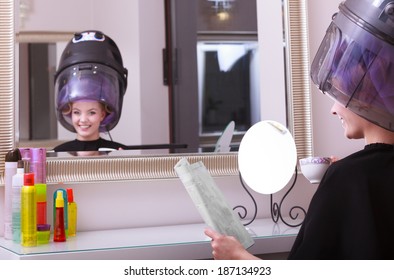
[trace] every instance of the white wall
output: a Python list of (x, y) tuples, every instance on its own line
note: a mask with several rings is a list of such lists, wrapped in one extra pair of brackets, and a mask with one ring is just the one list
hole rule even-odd
[[(74, 188), (74, 198), (78, 205), (78, 230), (83, 231), (124, 228), (150, 227), (154, 226), (199, 223), (203, 222), (198, 212), (183, 185), (177, 178), (169, 180), (139, 181), (120, 183), (92, 184), (72, 185), (66, 186)], [(237, 176), (229, 176), (225, 177), (216, 177), (215, 182), (223, 192), (230, 206), (243, 205), (248, 209), (248, 220), (253, 215), (254, 207), (251, 199), (243, 189)], [(288, 216), (289, 208), (296, 205), (307, 206), (316, 186), (309, 185), (303, 177), (299, 175), (298, 184), (295, 189), (283, 203), (283, 216)], [(257, 218), (270, 217), (270, 196), (259, 194), (251, 190), (258, 205), (258, 213)], [(48, 189), (48, 197), (52, 197), (53, 193), (58, 187), (67, 187), (63, 185), (50, 185)], [(280, 200), (287, 189), (275, 195), (275, 202)], [(48, 202), (48, 209), (52, 209), (53, 202)], [(52, 221), (52, 211), (47, 211), (50, 216), (49, 221)]]
[(260, 62), (260, 90), (261, 98), (260, 100), (261, 120), (274, 120), (286, 125), (286, 94), (284, 70), (283, 42), (282, 5), (281, 1), (257, 1), (258, 21), (259, 54)]

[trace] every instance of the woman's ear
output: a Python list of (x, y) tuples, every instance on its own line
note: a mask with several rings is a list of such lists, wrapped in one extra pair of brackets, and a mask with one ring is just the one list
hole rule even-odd
[(101, 110), (101, 117), (100, 122), (103, 121), (107, 114), (105, 110)]
[(101, 118), (100, 122), (104, 120), (104, 119), (107, 115), (108, 114), (109, 114), (107, 107), (107, 105), (103, 103), (100, 102), (101, 108), (102, 109), (101, 112)]

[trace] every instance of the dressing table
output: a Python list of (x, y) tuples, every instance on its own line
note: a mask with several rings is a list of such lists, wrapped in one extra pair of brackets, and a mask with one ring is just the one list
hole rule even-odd
[[(209, 241), (203, 233), (206, 224), (188, 224), (184, 225), (178, 225), (157, 227), (79, 232), (76, 237), (70, 237), (66, 242), (58, 243), (53, 242), (35, 247), (25, 247), (0, 237), (0, 259), (17, 259), (21, 260), (46, 259), (87, 259), (91, 260), (100, 259), (136, 259), (140, 260), (147, 259), (210, 259), (212, 251)], [(289, 252), (299, 228), (292, 228), (280, 223), (274, 224), (271, 219), (257, 219), (248, 229), (254, 236), (255, 244), (250, 248), (250, 252), (257, 255)]]

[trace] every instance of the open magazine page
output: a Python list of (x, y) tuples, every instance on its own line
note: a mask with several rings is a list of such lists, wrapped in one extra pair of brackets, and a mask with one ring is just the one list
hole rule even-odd
[(242, 224), (239, 218), (229, 206), (226, 201), (224, 196), (215, 183), (213, 179), (202, 162), (198, 162), (190, 165), (186, 158), (182, 158), (175, 166), (175, 170), (186, 189), (193, 202), (197, 208), (204, 221), (208, 226), (222, 234), (228, 235), (236, 237), (245, 248), (249, 248), (255, 242)]

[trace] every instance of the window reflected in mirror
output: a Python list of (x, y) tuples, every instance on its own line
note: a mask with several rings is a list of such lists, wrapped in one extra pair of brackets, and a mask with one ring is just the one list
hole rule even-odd
[(245, 132), (254, 123), (260, 120), (260, 111), (257, 105), (259, 104), (258, 83), (258, 63), (257, 40), (247, 42), (237, 41), (229, 42), (223, 41), (211, 42), (207, 41), (203, 42), (198, 42), (197, 48), (199, 95), (199, 119), (200, 127), (199, 129), (200, 137), (208, 135), (221, 133), (223, 129), (227, 124), (231, 120), (235, 122), (235, 131), (239, 133)]
[(172, 61), (170, 85), (169, 91), (172, 103), (171, 126), (171, 137), (174, 142), (186, 143), (206, 150), (213, 149), (219, 137), (230, 121), (235, 121), (234, 145), (232, 151), (235, 151), (245, 131), (261, 119), (260, 115), (259, 80), (258, 74), (260, 66), (258, 59), (257, 9), (255, 0), (229, 1), (213, 1), (199, 0), (195, 1), (167, 0), (167, 42), (168, 54), (167, 61)]
[(56, 43), (19, 43), (19, 86), (20, 90), (19, 97), (19, 137), (20, 141), (42, 140), (57, 139), (58, 135), (57, 124), (54, 107), (54, 76), (56, 69)]

